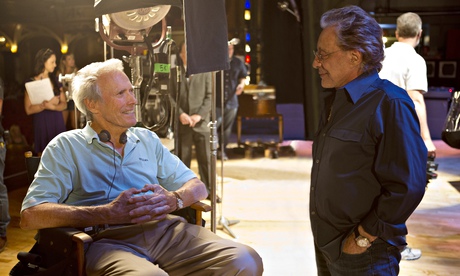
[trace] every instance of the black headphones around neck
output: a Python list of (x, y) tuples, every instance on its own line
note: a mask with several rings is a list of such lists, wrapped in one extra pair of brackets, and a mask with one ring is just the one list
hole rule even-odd
[[(99, 138), (101, 142), (109, 142), (111, 138), (111, 134), (106, 130), (101, 130), (101, 131), (98, 135)], [(120, 135), (119, 142), (119, 143), (124, 144), (126, 144), (128, 138), (126, 133), (124, 132)]]

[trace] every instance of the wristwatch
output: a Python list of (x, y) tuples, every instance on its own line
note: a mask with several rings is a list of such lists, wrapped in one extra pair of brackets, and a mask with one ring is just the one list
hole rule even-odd
[(371, 243), (368, 238), (365, 237), (359, 234), (358, 227), (355, 227), (354, 231), (355, 237), (355, 241), (358, 246), (363, 248), (367, 248), (371, 246)]
[(176, 198), (176, 203), (177, 207), (176, 210), (182, 209), (184, 206), (183, 200), (182, 200), (177, 192), (174, 191), (172, 192)]

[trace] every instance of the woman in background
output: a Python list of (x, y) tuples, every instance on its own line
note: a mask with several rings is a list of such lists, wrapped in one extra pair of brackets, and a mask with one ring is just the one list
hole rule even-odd
[[(70, 93), (71, 93), (69, 85), (67, 82), (62, 82), (63, 89), (66, 94), (67, 104), (67, 109), (62, 112), (64, 121), (67, 127), (69, 120), (71, 129), (77, 129), (77, 121), (75, 114), (76, 112), (74, 102)], [(73, 53), (69, 53), (61, 55), (59, 66), (56, 74), (59, 78), (59, 75), (76, 74), (78, 70), (75, 64), (75, 59)]]
[(49, 79), (52, 85), (54, 97), (48, 101), (46, 100), (39, 104), (32, 104), (29, 97), (28, 93), (25, 93), (24, 102), (25, 112), (29, 115), (33, 114), (34, 142), (34, 153), (40, 156), (42, 152), (50, 140), (54, 138), (58, 134), (65, 131), (66, 129), (63, 118), (62, 111), (67, 108), (67, 104), (65, 95), (56, 77), (53, 73), (56, 66), (56, 56), (51, 49), (40, 49), (35, 57), (34, 76), (26, 82), (45, 79)]

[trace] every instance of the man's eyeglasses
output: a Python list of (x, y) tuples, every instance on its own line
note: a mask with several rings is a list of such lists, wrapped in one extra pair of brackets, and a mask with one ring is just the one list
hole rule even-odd
[(341, 49), (339, 49), (339, 50), (328, 53), (321, 54), (317, 51), (313, 51), (313, 53), (315, 57), (318, 61), (319, 62), (323, 62), (323, 60), (327, 59), (329, 56), (337, 52), (341, 51)]

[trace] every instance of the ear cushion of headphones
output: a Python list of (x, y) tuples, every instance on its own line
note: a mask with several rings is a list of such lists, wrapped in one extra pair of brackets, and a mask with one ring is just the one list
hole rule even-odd
[(106, 142), (110, 141), (111, 137), (110, 133), (106, 130), (102, 130), (98, 135), (99, 138), (101, 142)]
[(126, 144), (128, 138), (126, 133), (125, 132), (121, 134), (119, 140), (120, 143), (122, 144)]

